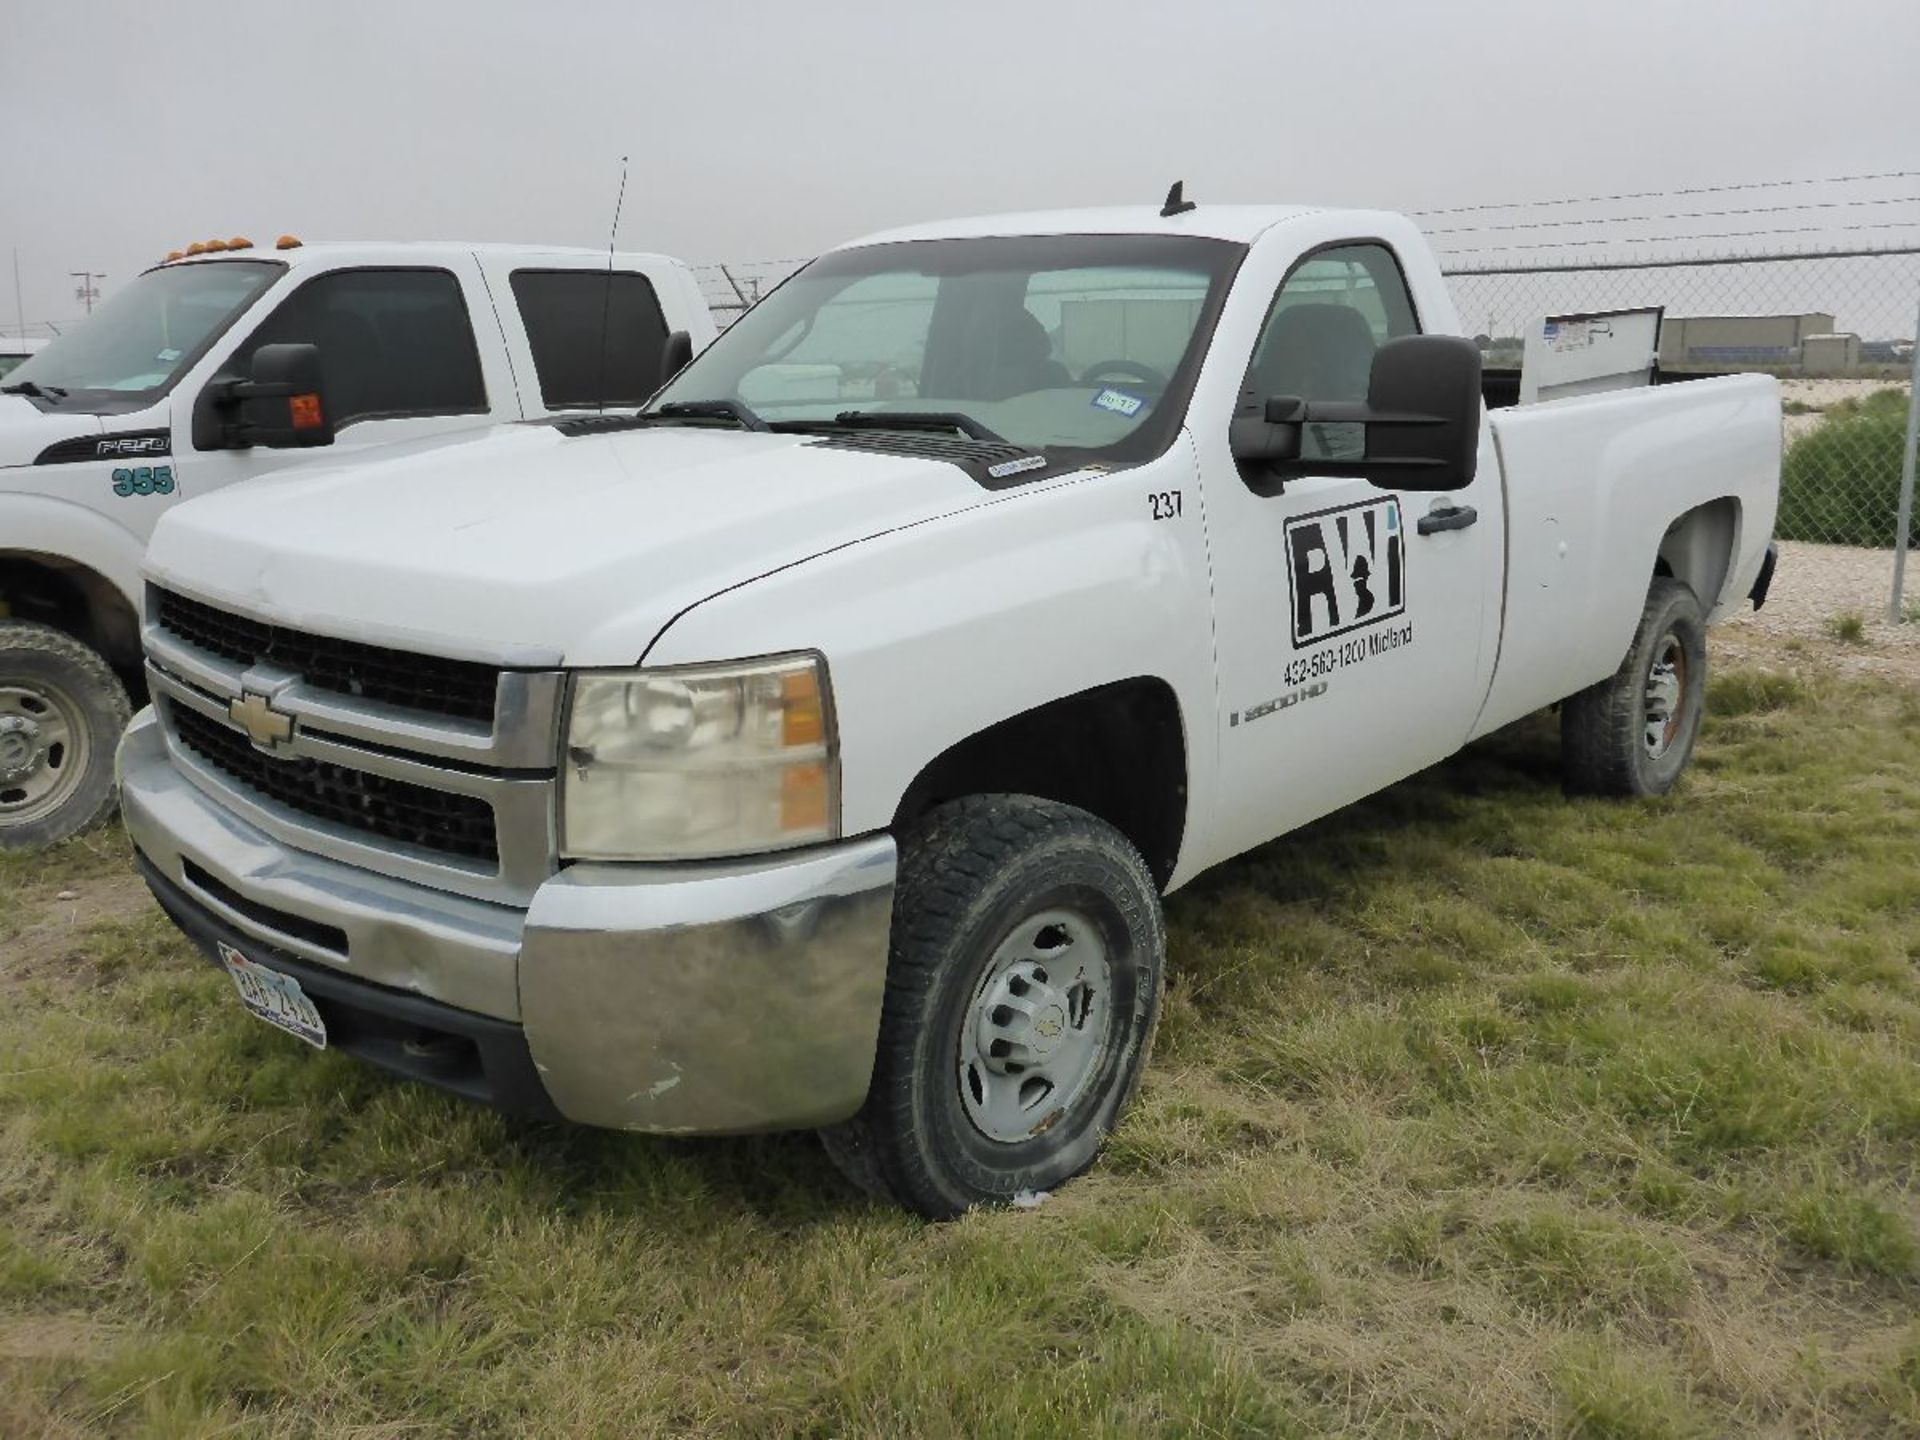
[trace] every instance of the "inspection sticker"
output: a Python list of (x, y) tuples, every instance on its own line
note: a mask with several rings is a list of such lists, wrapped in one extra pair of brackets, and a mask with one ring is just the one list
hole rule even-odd
[(1146, 403), (1145, 397), (1109, 387), (1101, 390), (1093, 398), (1092, 405), (1127, 418), (1135, 416)]

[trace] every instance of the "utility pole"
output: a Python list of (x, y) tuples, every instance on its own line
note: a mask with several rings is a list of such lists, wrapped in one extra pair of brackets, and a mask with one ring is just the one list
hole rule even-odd
[(93, 303), (99, 298), (99, 289), (94, 282), (108, 278), (104, 272), (70, 272), (71, 276), (81, 281), (75, 292), (76, 298), (84, 302), (87, 314), (90, 315)]
[(18, 249), (16, 245), (12, 250), (13, 273), (17, 318), (20, 338), (25, 338), (26, 330), (20, 276)]

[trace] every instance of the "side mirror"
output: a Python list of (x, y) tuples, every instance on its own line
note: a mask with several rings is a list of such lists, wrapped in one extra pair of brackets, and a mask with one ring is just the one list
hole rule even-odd
[[(1476, 471), (1481, 404), (1481, 356), (1470, 340), (1448, 336), (1409, 336), (1387, 342), (1374, 354), (1366, 402), (1308, 401), (1289, 396), (1266, 398), (1259, 414), (1234, 419), (1229, 440), (1235, 459), (1266, 470), (1255, 486), (1270, 476), (1274, 491), (1285, 477), (1315, 474), (1360, 476), (1378, 487), (1411, 491), (1449, 491), (1470, 484)], [(1358, 457), (1301, 458), (1302, 427), (1311, 423), (1363, 426), (1364, 445)]]
[(681, 330), (669, 333), (663, 345), (659, 383), (662, 387), (674, 378), (693, 358), (692, 340), (689, 332)]
[(194, 410), (194, 442), (197, 449), (242, 448), (300, 448), (331, 445), (335, 436), (318, 347), (305, 343), (262, 345), (253, 356), (249, 379), (218, 378), (205, 388)]

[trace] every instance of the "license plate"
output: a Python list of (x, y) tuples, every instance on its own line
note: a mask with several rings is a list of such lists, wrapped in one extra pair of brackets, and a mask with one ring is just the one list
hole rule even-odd
[(218, 941), (218, 953), (234, 982), (244, 1006), (259, 1018), (321, 1049), (327, 1046), (326, 1027), (320, 1014), (294, 978), (250, 960), (230, 945)]

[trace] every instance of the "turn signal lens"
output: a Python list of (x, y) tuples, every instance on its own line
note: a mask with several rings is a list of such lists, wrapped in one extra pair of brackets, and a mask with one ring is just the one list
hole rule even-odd
[(291, 425), (295, 430), (318, 428), (324, 423), (320, 396), (316, 393), (303, 393), (289, 396), (289, 408)]

